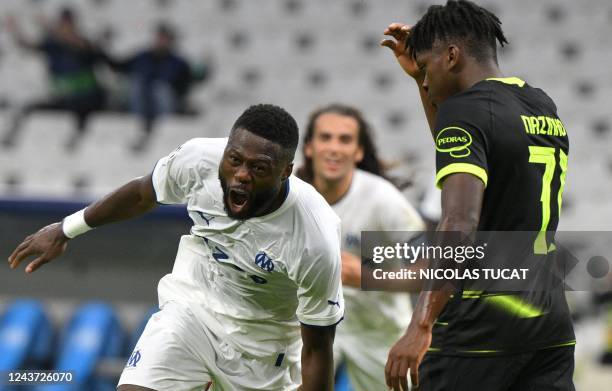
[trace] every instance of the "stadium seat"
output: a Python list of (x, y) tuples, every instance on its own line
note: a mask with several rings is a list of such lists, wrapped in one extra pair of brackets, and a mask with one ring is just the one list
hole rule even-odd
[(335, 381), (335, 385), (334, 389), (337, 391), (354, 391), (350, 383), (348, 375), (345, 366), (341, 364), (336, 372)]
[(130, 147), (139, 135), (139, 121), (134, 116), (106, 114), (99, 114), (92, 118), (89, 131), (75, 155), (80, 163), (73, 171), (74, 175), (81, 178), (86, 178), (90, 187), (95, 194), (104, 194), (122, 184), (135, 177), (144, 174), (132, 164), (131, 158), (133, 154)]
[(0, 318), (0, 371), (30, 368), (39, 368), (47, 366), (51, 354), (53, 333), (52, 327), (41, 303), (35, 300), (22, 299), (12, 302)]
[(121, 357), (124, 345), (124, 334), (119, 323), (114, 309), (107, 304), (98, 302), (91, 302), (78, 308), (64, 330), (62, 341), (59, 348), (59, 353), (54, 369), (58, 371), (73, 371), (75, 381), (69, 385), (45, 386), (38, 391), (70, 391), (85, 390), (100, 391), (113, 390), (116, 385), (116, 379), (97, 378), (95, 374), (96, 366), (100, 360), (104, 359)]
[[(14, 165), (20, 165), (12, 168), (20, 177), (22, 181), (21, 189), (24, 194), (55, 198), (65, 195), (71, 188), (70, 175), (72, 168), (76, 166), (75, 156), (66, 152), (65, 146), (75, 130), (75, 125), (73, 116), (67, 113), (59, 112), (34, 112), (24, 122), (21, 136), (16, 146)], [(27, 161), (27, 166), (22, 165)]]

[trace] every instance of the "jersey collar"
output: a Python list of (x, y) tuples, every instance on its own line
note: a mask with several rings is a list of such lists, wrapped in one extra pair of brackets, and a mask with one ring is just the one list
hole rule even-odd
[(485, 80), (490, 81), (496, 81), (511, 85), (516, 85), (520, 87), (522, 87), (525, 85), (525, 81), (517, 77), (507, 77), (503, 78), (488, 78)]

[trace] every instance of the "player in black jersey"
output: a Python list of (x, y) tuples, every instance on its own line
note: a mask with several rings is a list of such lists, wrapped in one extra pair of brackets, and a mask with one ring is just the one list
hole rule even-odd
[[(469, 1), (449, 1), (443, 6), (432, 6), (414, 27), (393, 23), (383, 33), (395, 39), (385, 39), (381, 44), (392, 49), (404, 71), (416, 80), (435, 143), (438, 186), (442, 188), (442, 215), (438, 231), (457, 231), (473, 236), (478, 231), (534, 231), (533, 253), (548, 257), (556, 249), (549, 239), (557, 228), (566, 173), (569, 144), (566, 130), (558, 117), (556, 105), (543, 91), (532, 87), (517, 77), (503, 77), (497, 62), (496, 43), (507, 44), (498, 17)], [(575, 390), (572, 382), (575, 338), (563, 290), (543, 279), (538, 294), (527, 292), (490, 295), (480, 291), (453, 295), (443, 290), (422, 291), (409, 327), (404, 335), (390, 351), (385, 373), (387, 384), (395, 390), (408, 390), (407, 373), (409, 369), (413, 385), (419, 382), (420, 390)]]

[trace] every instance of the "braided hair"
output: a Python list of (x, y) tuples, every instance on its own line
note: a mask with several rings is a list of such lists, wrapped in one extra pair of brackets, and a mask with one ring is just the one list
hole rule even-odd
[(464, 42), (470, 55), (480, 62), (484, 62), (492, 57), (497, 65), (497, 55), (496, 40), (503, 46), (508, 42), (502, 30), (499, 18), (491, 12), (467, 0), (448, 0), (446, 5), (431, 5), (425, 14), (411, 30), (411, 35), (407, 43), (412, 49), (412, 55), (416, 58), (417, 53), (431, 50), (436, 40), (445, 41), (458, 38)]

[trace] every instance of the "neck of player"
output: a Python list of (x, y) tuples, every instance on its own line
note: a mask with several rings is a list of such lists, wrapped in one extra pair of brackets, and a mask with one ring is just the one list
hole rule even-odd
[(473, 59), (469, 59), (473, 62), (469, 66), (465, 66), (459, 80), (459, 87), (461, 91), (469, 88), (481, 81), (490, 78), (499, 78), (504, 76), (495, 61), (491, 60), (486, 63), (481, 64), (476, 62)]
[(352, 182), (354, 170), (337, 180), (329, 180), (315, 174), (313, 183), (318, 192), (322, 195), (329, 204), (332, 205), (340, 200), (348, 191)]
[(288, 195), (289, 191), (289, 182), (288, 184), (289, 179), (287, 179), (281, 183), (280, 189), (276, 196), (270, 204), (263, 206), (252, 217), (259, 217), (267, 215), (275, 211), (280, 208), (286, 199)]

